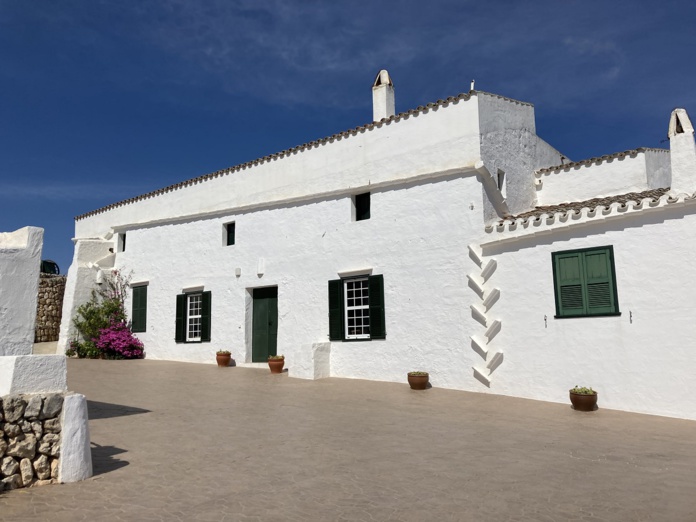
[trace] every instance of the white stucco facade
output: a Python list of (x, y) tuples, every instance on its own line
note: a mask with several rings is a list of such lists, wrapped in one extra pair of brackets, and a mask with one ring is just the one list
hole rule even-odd
[[(696, 363), (689, 358), (689, 339), (693, 337), (689, 286), (678, 268), (687, 263), (695, 205), (690, 202), (696, 183), (679, 196), (668, 191), (675, 173), (696, 171), (689, 159), (693, 138), (686, 125), (676, 126), (672, 152), (645, 148), (573, 164), (536, 134), (533, 106), (495, 95), (472, 91), (243, 165), (204, 176), (81, 216), (76, 221), (76, 254), (68, 275), (61, 342), (64, 347), (71, 336), (69, 316), (87, 298), (100, 270), (121, 269), (132, 274), (132, 286), (147, 286), (147, 326), (139, 336), (148, 358), (213, 363), (216, 350), (230, 350), (238, 365), (253, 365), (255, 288), (277, 287), (277, 352), (285, 355), (289, 376), (311, 379), (328, 376), (404, 382), (406, 371), (427, 370), (434, 386), (567, 403), (567, 389), (577, 384), (597, 388), (602, 407), (696, 419), (696, 410), (681, 392)], [(552, 253), (612, 246), (619, 310), (605, 317), (556, 318)], [(329, 281), (382, 275), (385, 339), (330, 339)], [(177, 295), (210, 291), (210, 339), (199, 342), (176, 342)], [(369, 192), (369, 219), (356, 220), (356, 195)], [(226, 245), (224, 231), (234, 222), (234, 244)], [(597, 198), (611, 198), (588, 209), (579, 203)], [(630, 201), (620, 198), (629, 193), (641, 194)]]

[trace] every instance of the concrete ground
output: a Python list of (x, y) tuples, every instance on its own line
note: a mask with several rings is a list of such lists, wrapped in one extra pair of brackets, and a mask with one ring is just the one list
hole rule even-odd
[(34, 343), (32, 353), (35, 354), (56, 354), (57, 348), (57, 340), (52, 342)]
[(401, 384), (342, 379), (304, 381), (273, 375), (267, 370), (153, 361), (69, 360), (69, 387), (88, 396), (95, 476), (81, 483), (16, 490), (0, 494), (0, 520), (15, 521), (420, 521), (641, 521), (696, 521), (696, 422), (602, 410), (590, 413), (576, 412), (566, 405), (438, 389), (416, 392)]

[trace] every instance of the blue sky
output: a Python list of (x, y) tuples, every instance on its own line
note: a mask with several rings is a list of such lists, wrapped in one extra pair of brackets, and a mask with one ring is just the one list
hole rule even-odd
[(537, 133), (573, 160), (644, 146), (664, 147), (670, 110), (679, 105), (696, 117), (696, 4), (684, 1), (437, 1), (431, 1), (153, 0), (0, 0), (0, 232), (31, 225), (45, 228), (44, 257), (56, 260), (65, 273), (72, 259), (73, 217), (119, 200), (253, 159), (371, 121), (371, 83), (380, 68), (388, 69), (395, 83), (397, 112), (468, 90), (472, 78), (478, 88), (536, 104)]

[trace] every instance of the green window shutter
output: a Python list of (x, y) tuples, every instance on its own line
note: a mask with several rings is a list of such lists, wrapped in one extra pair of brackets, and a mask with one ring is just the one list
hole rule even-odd
[(586, 299), (582, 253), (577, 252), (573, 253), (554, 253), (554, 279), (555, 287), (557, 316), (562, 317), (566, 317), (586, 315)]
[(589, 251), (583, 253), (584, 274), (586, 286), (587, 308), (587, 314), (592, 315), (618, 312), (617, 302), (612, 269), (613, 265), (613, 252), (608, 248)]
[(603, 247), (556, 253), (552, 253), (557, 317), (591, 316), (613, 314), (618, 314), (619, 310), (614, 266), (613, 247)]
[(202, 297), (201, 324), (201, 342), (210, 342), (211, 338), (211, 291), (207, 291), (202, 293)]
[(147, 286), (138, 286), (133, 288), (132, 301), (132, 331), (137, 333), (146, 331), (147, 303)]
[(376, 275), (368, 277), (369, 291), (370, 328), (370, 335), (371, 339), (386, 339), (386, 334), (384, 296), (384, 284), (382, 275)]
[(175, 341), (179, 343), (185, 342), (186, 336), (186, 294), (180, 294), (176, 296), (176, 316), (175, 337)]
[(329, 315), (329, 340), (344, 340), (344, 302), (343, 281), (339, 279), (337, 280), (329, 280), (328, 285)]

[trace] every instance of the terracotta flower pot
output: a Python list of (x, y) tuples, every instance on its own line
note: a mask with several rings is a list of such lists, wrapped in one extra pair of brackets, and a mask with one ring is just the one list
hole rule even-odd
[(217, 365), (220, 367), (227, 367), (230, 365), (231, 359), (231, 354), (223, 355), (225, 354), (217, 354), (216, 357)]
[(278, 374), (282, 373), (284, 365), (284, 358), (282, 359), (268, 359), (268, 363), (271, 373)]
[(597, 402), (597, 393), (591, 394), (583, 394), (573, 393), (571, 390), (569, 393), (571, 402), (574, 409), (578, 411), (589, 412), (594, 410), (596, 406)]
[(415, 390), (426, 390), (429, 380), (429, 374), (426, 373), (425, 375), (414, 375), (408, 374), (407, 379), (408, 377), (408, 382), (411, 388)]

